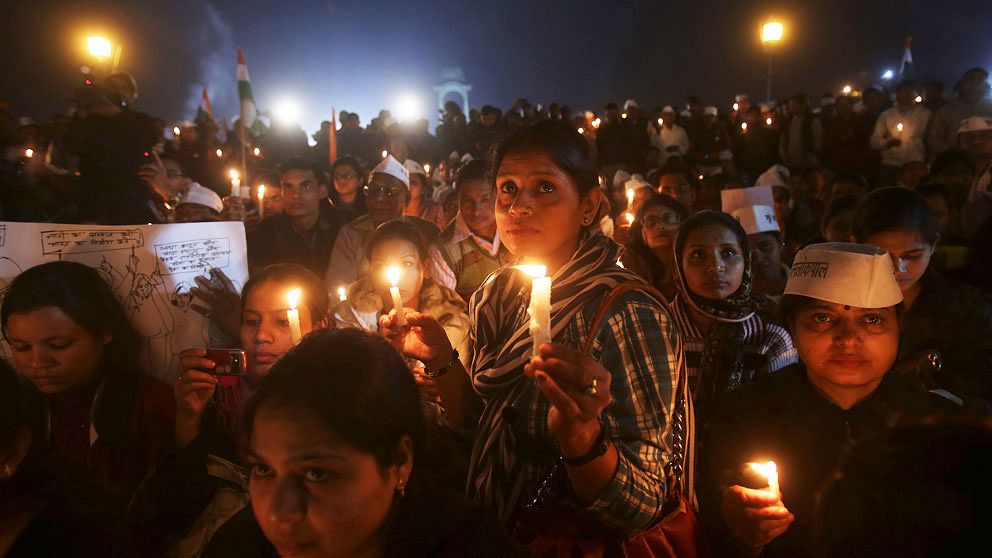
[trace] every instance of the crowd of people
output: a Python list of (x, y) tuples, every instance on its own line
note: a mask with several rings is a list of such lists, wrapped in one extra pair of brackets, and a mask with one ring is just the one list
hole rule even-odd
[[(256, 136), (236, 121), (232, 131), (208, 117), (174, 126), (134, 109), (139, 88), (127, 73), (79, 88), (71, 112), (42, 125), (0, 110), (0, 221), (114, 224), (244, 222), (250, 278), (240, 289), (218, 269), (196, 280), (194, 307), (232, 340), (230, 347), (188, 347), (166, 383), (143, 368), (141, 336), (98, 271), (69, 260), (42, 264), (14, 277), (3, 294), (0, 321), (12, 360), (0, 362), (0, 553), (9, 556), (956, 556), (980, 547), (992, 517), (984, 476), (992, 462), (992, 98), (986, 69), (964, 72), (948, 101), (941, 84), (904, 82), (837, 95), (755, 104), (741, 94), (728, 106), (707, 106), (698, 99), (645, 111), (633, 99), (592, 112), (519, 100), (506, 111), (488, 105), (467, 114), (449, 102), (434, 135), (424, 121), (400, 124), (384, 110), (365, 129), (354, 112), (324, 124), (310, 142), (298, 126), (274, 124)], [(550, 331), (542, 331), (528, 301), (537, 288), (525, 265), (541, 265), (550, 280)], [(244, 370), (232, 376), (216, 353), (244, 351)], [(285, 294), (299, 288), (298, 317), (291, 324)]]

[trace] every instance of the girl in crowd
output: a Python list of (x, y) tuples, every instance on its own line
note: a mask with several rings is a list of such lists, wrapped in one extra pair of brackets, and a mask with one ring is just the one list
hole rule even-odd
[(366, 200), (363, 184), (365, 176), (360, 164), (356, 159), (350, 156), (345, 156), (335, 160), (331, 170), (331, 177), (333, 188), (329, 189), (329, 196), (334, 207), (350, 211), (354, 219), (367, 213)]
[(433, 200), (433, 188), (432, 181), (427, 175), (424, 169), (418, 162), (407, 159), (404, 165), (410, 173), (409, 177), (410, 185), (410, 198), (404, 209), (404, 215), (415, 216), (433, 222), (442, 228), (446, 225), (444, 218), (444, 210), (441, 203)]
[(821, 217), (820, 232), (822, 239), (828, 242), (847, 242), (850, 238), (853, 214), (859, 198), (855, 196), (846, 195), (834, 199), (827, 205)]
[[(623, 534), (637, 533), (652, 524), (668, 497), (663, 470), (672, 439), (669, 421), (673, 410), (678, 339), (661, 302), (641, 290), (624, 293), (604, 311), (603, 318), (593, 330), (594, 316), (616, 286), (643, 281), (617, 266), (621, 248), (604, 236), (594, 233), (600, 197), (594, 194), (598, 181), (587, 143), (573, 127), (549, 120), (513, 131), (494, 151), (492, 175), (497, 189), (496, 218), (501, 241), (525, 262), (544, 265), (552, 281), (550, 342), (534, 348), (526, 307), (532, 281), (523, 271), (509, 266), (493, 274), (472, 297), (470, 345), (464, 368), (451, 341), (435, 318), (404, 308), (409, 327), (398, 326), (395, 313), (380, 318), (381, 330), (402, 353), (426, 363), (426, 373), (434, 377), (450, 422), (477, 427), (469, 474), (469, 495), (496, 510), (503, 524), (554, 536), (547, 524), (517, 520), (550, 472), (559, 480), (551, 494), (542, 492), (542, 502), (568, 500), (600, 525)], [(471, 420), (479, 403), (483, 412), (478, 422)]]
[[(899, 343), (898, 306), (903, 299), (888, 257), (882, 249), (851, 244), (834, 243), (811, 245), (798, 253), (780, 306), (783, 316), (802, 361), (727, 396), (713, 413), (706, 461), (702, 461), (699, 489), (701, 511), (720, 556), (819, 557), (812, 540), (814, 504), (819, 488), (828, 480), (850, 444), (889, 428), (891, 416), (919, 417), (954, 409), (954, 405), (889, 372), (895, 362)], [(782, 480), (779, 490), (765, 478), (755, 476), (744, 463), (774, 461)], [(894, 475), (901, 464), (890, 462)], [(873, 510), (858, 510), (869, 515)]]
[(113, 529), (113, 511), (105, 509), (108, 498), (92, 483), (84, 484), (63, 467), (46, 458), (44, 436), (39, 427), (42, 406), (37, 394), (30, 393), (4, 359), (0, 361), (0, 555), (10, 558), (49, 556), (68, 556), (93, 557), (114, 555), (115, 540), (121, 535)]
[(733, 217), (723, 212), (705, 211), (696, 214), (683, 223), (675, 237), (674, 252), (676, 256), (675, 269), (678, 294), (670, 307), (683, 342), (690, 391), (696, 406), (697, 424), (705, 426), (713, 404), (726, 393), (795, 362), (797, 357), (788, 333), (774, 322), (774, 306), (767, 298), (751, 292), (753, 276), (751, 251), (745, 231)]
[(97, 271), (80, 263), (61, 261), (36, 266), (19, 275), (11, 282), (0, 311), (4, 334), (11, 347), (13, 362), (18, 372), (31, 383), (44, 400), (46, 431), (41, 435), (49, 440), (52, 452), (68, 466), (91, 472), (123, 499), (123, 505), (154, 464), (171, 431), (175, 418), (175, 403), (166, 384), (145, 374), (141, 369), (139, 351), (144, 344), (136, 330), (131, 326), (113, 293)]
[(338, 327), (351, 326), (374, 332), (378, 331), (379, 317), (389, 312), (393, 305), (387, 270), (393, 266), (400, 270), (398, 286), (404, 306), (433, 317), (444, 329), (448, 337), (461, 354), (467, 354), (466, 347), (469, 328), (469, 322), (464, 301), (455, 291), (438, 283), (429, 276), (429, 253), (427, 245), (416, 227), (404, 221), (391, 221), (379, 226), (366, 245), (370, 272), (349, 287), (346, 300), (339, 302), (332, 311), (333, 320)]
[(668, 196), (656, 194), (646, 199), (638, 212), (622, 258), (624, 266), (641, 277), (665, 296), (668, 301), (672, 300), (676, 294), (673, 247), (675, 235), (681, 223), (689, 218), (689, 211), (676, 200)]
[[(185, 529), (215, 495), (217, 488), (228, 485), (220, 480), (232, 476), (215, 473), (216, 456), (237, 479), (237, 464), (242, 461), (234, 434), (241, 419), (244, 403), (257, 388), (275, 362), (294, 345), (287, 316), (289, 291), (298, 288), (302, 291), (299, 306), (300, 330), (303, 335), (326, 326), (328, 294), (320, 278), (304, 267), (293, 264), (276, 264), (263, 269), (246, 283), (242, 291), (242, 322), (239, 342), (246, 355), (243, 376), (216, 375), (216, 362), (208, 358), (206, 348), (191, 348), (180, 353), (179, 373), (174, 389), (177, 411), (174, 442), (163, 457), (152, 480), (147, 487), (145, 496), (169, 517), (159, 520), (163, 532), (177, 533)], [(198, 533), (197, 542), (202, 544), (203, 534)]]
[(894, 368), (900, 373), (911, 374), (929, 389), (945, 389), (985, 412), (992, 412), (992, 309), (979, 290), (947, 278), (929, 265), (939, 238), (939, 225), (926, 201), (916, 192), (902, 188), (882, 188), (865, 196), (856, 209), (853, 221), (853, 236), (856, 242), (880, 247), (888, 251), (896, 272), (896, 279), (904, 297), (900, 326), (899, 354)]
[(463, 496), (436, 488), (429, 480), (431, 470), (421, 462), (425, 441), (425, 426), (415, 384), (399, 355), (378, 336), (350, 328), (321, 332), (310, 336), (275, 365), (249, 403), (244, 422), (249, 435), (251, 518), (246, 510), (233, 521), (245, 528), (214, 540), (204, 556), (384, 557), (389, 556), (521, 556), (487, 509), (468, 503)]

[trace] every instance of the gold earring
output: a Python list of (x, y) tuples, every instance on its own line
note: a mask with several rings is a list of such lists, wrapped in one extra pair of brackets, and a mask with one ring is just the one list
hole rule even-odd
[(405, 494), (406, 482), (405, 480), (401, 479), (398, 483), (396, 490), (399, 494), (401, 499), (405, 498)]

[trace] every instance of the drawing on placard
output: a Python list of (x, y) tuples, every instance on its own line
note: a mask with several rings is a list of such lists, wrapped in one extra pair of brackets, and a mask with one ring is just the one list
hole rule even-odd
[(164, 282), (159, 266), (150, 274), (138, 272), (140, 261), (133, 249), (126, 268), (126, 275), (120, 286), (127, 288), (122, 304), (126, 314), (145, 339), (147, 349), (145, 353), (149, 370), (170, 370), (173, 358), (171, 339), (175, 325), (169, 302), (163, 290)]

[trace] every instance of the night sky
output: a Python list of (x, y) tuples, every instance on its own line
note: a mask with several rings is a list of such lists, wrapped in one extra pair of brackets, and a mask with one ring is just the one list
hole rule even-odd
[(443, 67), (459, 65), (474, 88), (469, 98), (473, 107), (488, 103), (507, 108), (520, 96), (537, 103), (563, 102), (576, 110), (600, 108), (605, 102), (634, 98), (644, 107), (683, 102), (687, 94), (697, 94), (708, 104), (730, 105), (734, 93), (747, 92), (754, 100), (763, 97), (766, 59), (757, 36), (760, 24), (771, 14), (786, 21), (786, 38), (775, 51), (774, 96), (805, 92), (816, 97), (849, 81), (862, 86), (877, 80), (884, 67), (898, 68), (904, 36), (913, 35), (917, 79), (942, 79), (949, 88), (966, 67), (992, 65), (992, 2), (826, 0), (773, 3), (700, 1), (560, 2), (524, 0), (407, 2), (300, 0), (262, 2), (162, 0), (153, 2), (113, 1), (3, 0), (0, 45), (6, 71), (0, 85), (0, 99), (10, 102), (14, 113), (44, 120), (66, 108), (81, 64), (94, 65), (85, 52), (84, 35), (100, 31), (123, 43), (122, 69), (136, 76), (141, 92), (135, 108), (172, 121), (192, 118), (202, 84), (208, 87), (217, 116), (236, 117), (235, 47), (244, 48), (257, 104), (263, 110), (288, 97), (300, 104), (303, 125), (311, 133), (332, 107), (359, 112), (365, 125), (380, 107), (392, 108), (403, 93), (419, 96), (426, 114), (435, 115), (434, 86)]

